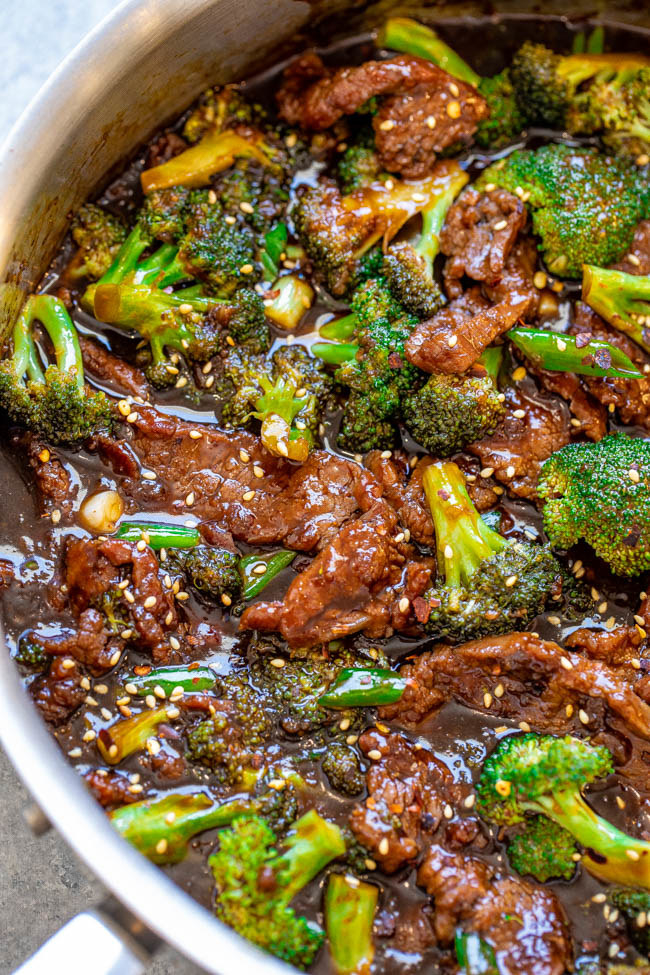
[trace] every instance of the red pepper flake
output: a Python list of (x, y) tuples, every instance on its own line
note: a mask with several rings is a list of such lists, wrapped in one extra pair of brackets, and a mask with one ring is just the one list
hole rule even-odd
[(591, 342), (592, 338), (592, 332), (579, 332), (575, 338), (576, 348), (582, 348), (586, 346)]
[(417, 620), (421, 623), (426, 623), (430, 614), (430, 606), (428, 601), (422, 597), (420, 596), (414, 598), (412, 605), (414, 613)]
[(152, 667), (149, 665), (138, 665), (134, 667), (134, 672), (137, 676), (141, 677), (146, 676), (152, 671)]

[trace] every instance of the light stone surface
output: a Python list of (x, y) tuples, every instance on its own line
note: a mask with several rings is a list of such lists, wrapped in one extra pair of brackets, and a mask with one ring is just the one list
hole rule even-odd
[[(29, 802), (29, 797), (4, 755), (0, 751), (0, 834), (3, 838), (0, 868), (0, 975), (8, 975), (74, 914), (102, 901), (102, 887), (53, 830), (39, 838), (34, 837), (24, 821), (22, 812)], [(16, 2), (2, 2), (2, 39), (0, 43), (0, 143), (23, 109), (58, 64), (87, 31), (115, 7), (117, 0), (23, 0)], [(150, 975), (198, 975), (199, 970), (170, 949), (164, 949), (149, 968)]]

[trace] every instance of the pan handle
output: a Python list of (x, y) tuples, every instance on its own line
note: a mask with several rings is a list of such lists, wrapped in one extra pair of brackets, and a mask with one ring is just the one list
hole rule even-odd
[(13, 975), (51, 975), (63, 971), (68, 975), (144, 975), (151, 956), (160, 943), (159, 939), (149, 931), (110, 896), (105, 902), (96, 909), (81, 913), (70, 920), (15, 971)]

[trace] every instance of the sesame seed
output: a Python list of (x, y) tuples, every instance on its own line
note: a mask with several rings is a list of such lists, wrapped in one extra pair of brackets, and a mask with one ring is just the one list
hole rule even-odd
[(252, 264), (248, 263), (246, 263), (240, 267), (240, 272), (243, 274), (247, 274), (245, 275), (252, 273), (254, 269)]
[(463, 804), (465, 808), (470, 809), (474, 806), (475, 802), (475, 795), (472, 793), (465, 798)]
[(235, 217), (231, 215), (227, 215), (225, 218), (225, 222), (229, 225), (233, 225), (237, 222)]
[(433, 115), (429, 115), (425, 120), (425, 123), (428, 128), (433, 129), (435, 128), (436, 124), (436, 119)]
[(526, 376), (526, 370), (522, 365), (513, 371), (512, 376), (513, 381), (519, 381), (523, 380)]
[(608, 604), (607, 601), (603, 601), (598, 605), (597, 609), (599, 614), (602, 615), (607, 611)]
[(183, 591), (176, 594), (175, 595), (177, 600), (183, 602), (181, 601), (185, 601), (189, 599), (189, 593)]
[(166, 693), (164, 689), (163, 689), (161, 685), (154, 685), (153, 692), (156, 697), (162, 700), (166, 699)]
[(480, 472), (480, 476), (483, 478), (488, 478), (494, 474), (494, 467), (484, 467)]
[(378, 851), (380, 855), (384, 856), (388, 853), (389, 849), (389, 841), (385, 836), (380, 842), (378, 847)]
[(51, 520), (53, 524), (57, 524), (60, 522), (62, 515), (61, 511), (58, 509), (54, 509), (51, 513)]
[(510, 479), (515, 476), (515, 470), (514, 466), (511, 465), (507, 467), (505, 472), (505, 476)]
[(382, 752), (377, 749), (371, 749), (367, 754), (368, 758), (374, 761), (379, 761), (382, 757)]
[(641, 153), (636, 159), (636, 164), (639, 166), (643, 166), (647, 165), (650, 161), (650, 156), (645, 153)]
[(389, 131), (393, 129), (395, 125), (395, 121), (388, 119), (381, 122), (379, 126), (380, 130), (385, 131)]
[(449, 117), (453, 119), (459, 118), (461, 114), (461, 107), (459, 101), (450, 101), (446, 107), (446, 111)]
[(647, 922), (647, 914), (645, 911), (641, 911), (636, 917), (636, 925), (640, 928), (645, 927)]
[(82, 749), (78, 746), (68, 751), (69, 758), (70, 757), (75, 758), (80, 757), (82, 753)]
[(400, 532), (395, 536), (394, 541), (397, 543), (401, 543), (404, 539), (404, 532)]
[(493, 699), (491, 694), (489, 692), (485, 692), (483, 698), (484, 705), (486, 708), (490, 708)]
[(608, 954), (610, 958), (614, 958), (618, 954), (619, 948), (618, 944), (614, 942), (609, 946), (608, 950)]
[(447, 804), (443, 810), (443, 814), (446, 819), (452, 819), (453, 817), (453, 810), (451, 806), (452, 805)]
[(422, 203), (426, 201), (426, 197), (423, 193), (414, 192), (412, 195), (412, 200), (417, 203)]
[(96, 731), (90, 729), (86, 731), (82, 737), (83, 742), (90, 742), (96, 739)]
[(154, 471), (146, 470), (141, 470), (141, 478), (148, 480), (155, 480), (157, 475)]
[(609, 630), (613, 629), (615, 626), (616, 621), (614, 616), (610, 616), (605, 622), (605, 628)]
[(506, 588), (507, 587), (513, 587), (516, 583), (518, 580), (518, 575), (515, 574), (508, 577), (505, 581)]
[(624, 800), (620, 796), (616, 796), (616, 801), (618, 806), (621, 810), (625, 808), (626, 805)]
[(277, 791), (281, 791), (285, 788), (286, 784), (284, 780), (279, 778), (274, 778), (269, 781), (269, 787)]
[(495, 687), (494, 692), (495, 697), (500, 698), (502, 697), (505, 692), (504, 684), (500, 683)]
[(625, 852), (629, 859), (633, 861), (638, 861), (640, 858), (640, 854), (635, 850), (631, 849), (627, 849)]
[(640, 266), (640, 261), (638, 257), (633, 253), (627, 254), (625, 259), (630, 263), (636, 267)]
[(180, 713), (179, 709), (175, 707), (168, 707), (166, 711), (167, 717), (171, 720), (175, 719), (179, 717)]
[(352, 745), (356, 744), (357, 741), (359, 736), (354, 734), (353, 734), (346, 736), (346, 742), (348, 745)]
[(392, 455), (392, 451), (388, 450), (383, 450), (380, 455), (382, 459), (390, 459)]
[(345, 718), (340, 721), (339, 725), (339, 729), (343, 731), (347, 731), (349, 728), (351, 724), (351, 720), (349, 718)]
[(639, 483), (640, 479), (640, 476), (638, 471), (634, 469), (629, 469), (628, 473), (630, 480), (634, 483)]
[(133, 794), (139, 794), (143, 792), (143, 788), (142, 784), (136, 783), (128, 787), (128, 791)]
[[(641, 667), (641, 661), (636, 658), (631, 658), (630, 663), (633, 669), (639, 670)], [(637, 625), (637, 630), (642, 637), (645, 638), (647, 632)]]
[(519, 729), (524, 732), (528, 733), (531, 729), (529, 723), (526, 721), (520, 721), (518, 725)]
[(185, 501), (186, 506), (192, 506), (195, 502), (195, 496), (194, 492), (191, 492), (186, 496)]
[(110, 710), (104, 707), (103, 707), (100, 712), (103, 718), (108, 721), (112, 719), (113, 716)]
[(447, 342), (449, 348), (453, 348), (457, 345), (458, 341), (458, 336), (454, 335), (448, 337)]
[(249, 215), (254, 213), (254, 209), (252, 205), (246, 201), (242, 201), (239, 205), (241, 211)]
[(488, 193), (493, 192), (496, 188), (496, 184), (491, 182), (491, 183), (486, 184), (485, 188), (485, 192)]
[(444, 553), (444, 557), (447, 559), (452, 559), (453, 557), (453, 551), (452, 547), (448, 544), (445, 546)]
[(239, 454), (240, 460), (244, 463), (248, 463), (250, 460), (250, 456), (248, 452), (242, 448), (241, 450), (240, 448)]
[(80, 682), (80, 686), (85, 690), (90, 690), (91, 685), (90, 680), (86, 677), (82, 677)]
[(364, 862), (366, 867), (369, 871), (375, 870), (377, 868), (377, 864), (374, 860), (370, 858), (366, 858)]
[(277, 449), (278, 453), (282, 456), (288, 456), (288, 449), (286, 445), (283, 441), (278, 441), (277, 445)]
[(150, 708), (154, 708), (156, 704), (155, 698), (153, 694), (148, 694), (145, 698), (145, 704)]
[(251, 489), (251, 490), (246, 491), (242, 496), (242, 500), (247, 501), (251, 501), (255, 496), (256, 491)]
[(510, 795), (511, 789), (511, 783), (508, 781), (500, 779), (495, 784), (495, 788), (499, 795), (505, 798)]
[(160, 752), (161, 748), (160, 742), (155, 738), (150, 738), (146, 741), (145, 746), (147, 751), (150, 755), (155, 756)]
[(123, 591), (124, 596), (129, 603), (133, 603), (135, 602), (135, 598), (128, 588), (125, 588)]
[(257, 575), (263, 575), (267, 570), (267, 564), (264, 562), (259, 562), (252, 567), (251, 572)]
[(563, 340), (558, 338), (557, 342), (557, 346), (560, 351), (565, 351), (567, 348), (567, 343)]
[(402, 597), (399, 602), (399, 609), (401, 613), (406, 613), (410, 606), (410, 600), (406, 597)]
[(569, 659), (563, 656), (560, 660), (561, 665), (565, 670), (569, 671), (573, 669), (573, 665)]
[(493, 229), (495, 231), (499, 231), (505, 229), (507, 226), (507, 220), (503, 219), (494, 224)]
[(273, 666), (279, 669), (283, 668), (285, 666), (285, 662), (284, 658), (273, 658), (270, 662), (272, 666)]
[(565, 713), (568, 718), (569, 718), (573, 715), (574, 709), (573, 705), (571, 704), (567, 704), (565, 708)]
[(90, 707), (96, 706), (98, 705), (98, 701), (93, 697), (89, 694), (85, 697), (84, 702), (85, 704)]
[(589, 723), (589, 716), (583, 709), (579, 709), (578, 715), (580, 722), (586, 725)]
[(101, 695), (108, 693), (108, 685), (101, 683), (94, 686), (95, 692)]
[(131, 629), (126, 629), (122, 631), (121, 631), (120, 635), (122, 639), (127, 640), (131, 638), (133, 634), (133, 630)]
[(606, 902), (606, 894), (601, 892), (600, 892), (592, 896), (591, 901), (598, 904)]
[(253, 472), (255, 477), (260, 478), (264, 477), (265, 473), (263, 469), (256, 465), (253, 468)]
[(170, 609), (164, 621), (166, 625), (171, 625), (173, 621), (174, 617), (173, 611), (171, 610)]
[(61, 663), (62, 668), (66, 671), (75, 667), (75, 663), (74, 659), (70, 658), (64, 658)]
[(542, 289), (546, 286), (547, 282), (547, 275), (542, 271), (537, 271), (534, 275), (533, 280), (534, 286), (538, 289)]
[(224, 593), (221, 596), (221, 601), (224, 606), (228, 607), (232, 604), (232, 600), (230, 596), (228, 594)]

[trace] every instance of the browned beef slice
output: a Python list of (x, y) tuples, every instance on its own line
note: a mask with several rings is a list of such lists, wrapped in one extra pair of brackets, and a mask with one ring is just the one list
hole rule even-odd
[[(623, 259), (611, 267), (631, 274), (646, 275), (650, 274), (650, 220), (644, 220), (638, 224), (633, 241)], [(628, 256), (632, 254), (632, 261)]]
[(419, 656), (415, 662), (402, 667), (401, 674), (409, 680), (400, 702), (380, 708), (382, 718), (399, 720), (407, 725), (417, 724), (444, 702), (455, 699), (466, 705), (494, 716), (526, 721), (534, 731), (562, 734), (582, 728), (577, 712), (582, 709), (589, 715), (591, 728), (601, 721), (603, 707), (617, 715), (640, 737), (650, 738), (650, 708), (637, 694), (627, 669), (615, 669), (600, 661), (565, 651), (555, 643), (542, 640), (529, 633), (514, 633), (506, 636), (481, 639), (453, 648), (443, 645)]
[(85, 372), (107, 384), (118, 394), (129, 394), (147, 399), (151, 392), (151, 388), (142, 372), (122, 359), (114, 355), (98, 342), (89, 337), (80, 334), (79, 339)]
[(26, 459), (33, 474), (40, 514), (50, 513), (55, 508), (65, 513), (69, 512), (78, 490), (73, 486), (68, 470), (45, 442), (30, 433), (19, 436), (16, 441), (25, 452)]
[(30, 692), (45, 721), (54, 725), (62, 724), (76, 709), (84, 700), (86, 692), (81, 686), (82, 673), (75, 662), (70, 666), (67, 658), (54, 658), (47, 673), (36, 678), (30, 686)]
[(0, 589), (8, 587), (14, 579), (14, 568), (13, 563), (5, 559), (0, 559)]
[(144, 168), (152, 168), (160, 165), (184, 151), (188, 146), (184, 139), (176, 133), (170, 131), (162, 133), (149, 145)]
[(446, 804), (457, 805), (467, 793), (467, 787), (454, 783), (452, 773), (431, 751), (409, 741), (400, 734), (380, 731), (376, 728), (365, 731), (359, 740), (359, 746), (371, 761), (366, 778), (368, 798), (354, 807), (349, 820), (352, 831), (361, 843), (370, 850), (372, 858), (388, 873), (394, 872), (405, 863), (415, 858), (425, 842), (437, 829), (441, 822)]
[(427, 372), (460, 374), (468, 370), (495, 339), (514, 325), (526, 311), (527, 302), (524, 298), (512, 304), (507, 300), (491, 306), (482, 296), (479, 288), (472, 288), (462, 296), (454, 300), (431, 318), (418, 324), (405, 344), (406, 357), (412, 363)]
[(448, 257), (444, 271), (445, 284), (448, 294), (459, 293), (454, 283), (466, 275), (474, 280), (494, 284), (498, 282), (514, 243), (526, 220), (525, 206), (517, 197), (505, 190), (497, 189), (485, 194), (469, 186), (449, 211), (440, 238), (441, 251)]
[(99, 674), (110, 669), (110, 660), (118, 644), (109, 642), (109, 633), (105, 626), (103, 616), (95, 608), (88, 608), (80, 612), (78, 630), (65, 630), (57, 634), (49, 635), (36, 631), (30, 632), (29, 639), (39, 645), (45, 652), (54, 656), (67, 656), (75, 659), (89, 668), (92, 673)]
[(88, 787), (102, 806), (112, 808), (135, 802), (143, 798), (143, 794), (130, 791), (131, 782), (127, 773), (114, 770), (92, 769), (85, 774), (84, 779)]
[(437, 78), (426, 81), (407, 91), (394, 94), (383, 99), (373, 119), (375, 142), (383, 167), (390, 172), (398, 173), (407, 178), (421, 178), (431, 172), (437, 155), (450, 146), (462, 143), (469, 144), (479, 122), (487, 113), (486, 103), (474, 87), (455, 78), (438, 68)]
[[(102, 541), (93, 539), (75, 539), (67, 546), (65, 574), (71, 607), (79, 614), (93, 604), (99, 604), (104, 593), (115, 592), (121, 579), (120, 569), (124, 568), (130, 575), (129, 591), (133, 601), (123, 598), (120, 603), (136, 630), (141, 643), (151, 649), (155, 660), (161, 662), (168, 657), (170, 651), (165, 639), (165, 631), (177, 625), (178, 619), (172, 593), (163, 589), (159, 576), (159, 565), (156, 557), (149, 548), (139, 552), (135, 543), (113, 538)], [(155, 600), (152, 606), (147, 603), (150, 599)]]
[(534, 241), (527, 237), (519, 237), (516, 241), (497, 280), (492, 283), (485, 283), (483, 287), (485, 293), (490, 300), (497, 303), (507, 301), (513, 304), (520, 302), (526, 302), (526, 306), (521, 317), (533, 316), (537, 311), (541, 292), (535, 287), (533, 280), (537, 263), (537, 249)]
[(537, 497), (537, 482), (541, 468), (545, 460), (570, 441), (570, 419), (567, 407), (556, 397), (539, 392), (531, 384), (511, 386), (505, 391), (507, 411), (506, 415), (492, 435), (467, 448), (472, 453), (479, 457), (483, 468), (494, 469), (494, 476), (515, 496), (533, 500)]
[(431, 458), (422, 458), (410, 475), (405, 455), (395, 452), (388, 458), (384, 457), (383, 452), (376, 450), (368, 453), (365, 458), (365, 465), (372, 473), (382, 487), (383, 495), (396, 512), (402, 525), (409, 530), (411, 538), (421, 544), (435, 548), (435, 534), (422, 483), (422, 476), (427, 466), (432, 462)]
[[(138, 406), (138, 420), (130, 426), (133, 432), (132, 444), (143, 468), (155, 471), (157, 498), (173, 512), (180, 514), (187, 512), (186, 497), (194, 494), (192, 514), (207, 520), (215, 520), (235, 538), (253, 545), (282, 543), (289, 548), (306, 551), (322, 546), (358, 511), (367, 510), (382, 491), (370, 474), (354, 462), (320, 451), (314, 451), (303, 465), (298, 466), (270, 454), (258, 438), (244, 431), (227, 434), (213, 427), (202, 426), (161, 414), (150, 407)], [(135, 499), (146, 496), (152, 481), (124, 481), (123, 491)], [(253, 466), (265, 471), (262, 477), (255, 476)], [(191, 433), (202, 433), (200, 438), (192, 440)]]
[(585, 341), (591, 337), (606, 341), (620, 348), (638, 367), (640, 371), (649, 373), (642, 379), (638, 379), (583, 377), (583, 382), (591, 395), (606, 407), (615, 407), (623, 423), (631, 425), (639, 425), (650, 431), (650, 357), (632, 340), (606, 323), (585, 304), (578, 302), (575, 307), (574, 321), (571, 331), (579, 335), (584, 335)]
[(431, 566), (427, 562), (417, 573), (417, 563), (408, 564), (413, 552), (409, 545), (395, 538), (401, 532), (395, 512), (387, 503), (380, 502), (364, 515), (343, 527), (332, 541), (291, 584), (282, 602), (258, 602), (249, 607), (241, 617), (241, 628), (280, 632), (290, 645), (312, 645), (343, 637), (362, 630), (368, 635), (376, 637), (387, 635), (395, 628), (404, 628), (409, 618), (408, 608), (402, 612), (398, 606), (405, 593), (408, 600), (421, 595), (430, 581)]
[[(588, 656), (606, 661), (609, 665), (617, 666), (638, 661), (640, 655), (644, 656), (643, 647), (647, 638), (642, 634), (650, 632), (650, 597), (646, 597), (640, 608), (638, 615), (639, 626), (617, 626), (611, 631), (599, 629), (580, 628), (572, 632), (565, 640), (565, 646), (585, 652)], [(647, 701), (648, 697), (637, 684), (635, 689)]]
[(439, 941), (444, 944), (452, 941), (457, 927), (476, 932), (493, 946), (500, 971), (512, 975), (563, 975), (571, 966), (571, 941), (562, 908), (554, 894), (544, 888), (511, 876), (497, 877), (492, 867), (480, 860), (449, 852), (438, 846), (432, 846), (418, 872), (418, 882), (433, 897), (435, 906), (434, 928)]
[(546, 370), (537, 368), (528, 361), (527, 368), (534, 374), (545, 391), (559, 395), (568, 403), (571, 414), (571, 434), (584, 434), (594, 441), (598, 441), (604, 437), (607, 431), (607, 413), (603, 405), (583, 388), (581, 377), (573, 373)]

